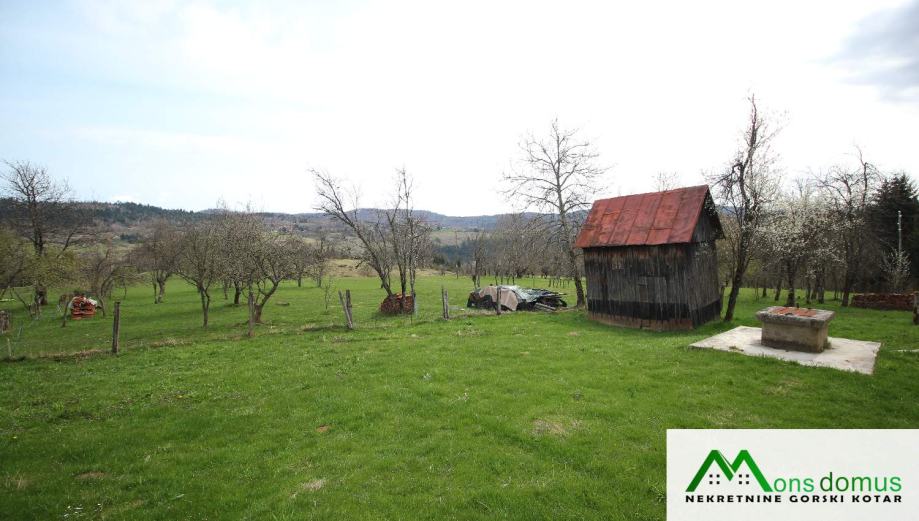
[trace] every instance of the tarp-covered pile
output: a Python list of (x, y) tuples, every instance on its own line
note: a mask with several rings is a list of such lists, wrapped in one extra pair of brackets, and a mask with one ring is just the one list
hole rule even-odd
[(495, 309), (495, 303), (500, 300), (501, 310), (517, 311), (538, 309), (543, 310), (553, 310), (560, 307), (566, 307), (567, 303), (562, 298), (563, 294), (544, 289), (526, 288), (514, 285), (505, 285), (497, 286), (493, 285), (477, 289), (470, 293), (466, 306), (472, 308)]
[(93, 299), (80, 295), (79, 295), (72, 298), (67, 307), (71, 314), (71, 318), (75, 320), (86, 318), (90, 318), (95, 315), (96, 309), (99, 305), (99, 302)]

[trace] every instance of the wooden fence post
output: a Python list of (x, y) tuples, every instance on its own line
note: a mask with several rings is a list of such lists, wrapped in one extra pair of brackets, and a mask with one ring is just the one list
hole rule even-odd
[(345, 317), (346, 321), (346, 325), (349, 330), (353, 330), (353, 323), (350, 306), (350, 290), (346, 290), (347, 298), (347, 302), (340, 289), (338, 292)]
[(117, 300), (114, 304), (113, 322), (112, 345), (112, 353), (117, 354), (119, 350), (120, 322), (120, 308), (121, 302)]
[(913, 293), (913, 325), (919, 325), (919, 292)]
[(496, 310), (496, 315), (501, 315), (501, 288), (499, 285), (496, 290), (496, 304), (495, 308)]
[(254, 296), (250, 287), (250, 291), (248, 293), (248, 327), (247, 336), (252, 337), (254, 333), (254, 319), (255, 305)]
[(445, 320), (449, 320), (449, 304), (448, 293), (446, 289), (442, 287), (442, 297), (443, 317)]
[(346, 289), (345, 294), (345, 299), (347, 307), (348, 319), (350, 325), (350, 329), (353, 329), (353, 310), (351, 297), (351, 293), (349, 289)]

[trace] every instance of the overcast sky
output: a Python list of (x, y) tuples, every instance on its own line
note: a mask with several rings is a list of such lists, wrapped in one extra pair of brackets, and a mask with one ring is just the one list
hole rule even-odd
[(919, 1), (621, 2), (344, 2), (79, 1), (67, 2), (0, 0), (0, 158), (44, 163), (55, 177), (67, 178), (80, 198), (136, 201), (172, 208), (205, 209), (222, 198), (232, 205), (248, 202), (265, 211), (311, 212), (316, 199), (307, 168), (323, 168), (360, 186), (365, 206), (384, 204), (394, 169), (403, 166), (417, 179), (418, 207), (453, 215), (497, 213), (512, 209), (499, 194), (501, 174), (518, 154), (517, 144), (526, 132), (545, 133), (553, 116), (595, 143), (608, 170), (608, 195), (651, 191), (656, 171), (677, 171), (682, 184), (700, 184), (702, 171), (720, 168), (730, 157), (746, 113), (745, 99), (751, 92), (785, 123), (777, 148), (789, 177), (850, 161), (854, 143), (885, 171), (919, 171)]

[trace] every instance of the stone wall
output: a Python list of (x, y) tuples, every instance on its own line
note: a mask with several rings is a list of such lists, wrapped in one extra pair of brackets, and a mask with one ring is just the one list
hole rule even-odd
[(852, 300), (852, 307), (886, 310), (894, 310), (913, 311), (914, 293), (870, 293), (855, 295)]

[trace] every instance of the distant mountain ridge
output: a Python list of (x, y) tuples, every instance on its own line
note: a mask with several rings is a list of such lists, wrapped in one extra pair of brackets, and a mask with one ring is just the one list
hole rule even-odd
[[(488, 230), (494, 228), (500, 218), (508, 214), (481, 215), (475, 216), (451, 216), (427, 210), (415, 210), (414, 214), (433, 226), (446, 229), (467, 230)], [(319, 212), (290, 214), (282, 213), (267, 213), (263, 215), (297, 218), (309, 221), (322, 221), (330, 218), (323, 213)], [(362, 220), (374, 219), (381, 210), (374, 208), (362, 208), (357, 210), (358, 218)], [(526, 211), (525, 215), (534, 217), (540, 214)]]
[[(147, 204), (124, 202), (79, 201), (75, 203), (87, 210), (94, 220), (101, 224), (108, 224), (130, 227), (142, 224), (147, 221), (162, 219), (177, 222), (191, 222), (211, 215), (218, 210), (212, 208), (198, 211), (169, 209)], [(508, 214), (477, 215), (465, 216), (447, 215), (429, 210), (415, 210), (415, 214), (422, 218), (436, 228), (463, 231), (492, 230), (500, 219)], [(321, 212), (288, 213), (284, 212), (259, 212), (257, 213), (280, 227), (288, 225), (299, 229), (319, 227), (338, 228), (340, 224)], [(366, 220), (374, 219), (381, 210), (377, 208), (360, 208), (357, 212), (358, 218)], [(12, 207), (10, 198), (0, 198), (0, 216), (8, 213)], [(542, 215), (536, 212), (525, 212), (524, 216), (535, 217)]]
[[(115, 202), (81, 201), (76, 203), (100, 224), (108, 224), (126, 226), (138, 225), (150, 220), (161, 219), (183, 222), (191, 221), (211, 215), (218, 210), (214, 209), (194, 211), (175, 209), (167, 209), (152, 205), (130, 202)], [(427, 210), (415, 210), (416, 214), (430, 224), (438, 228), (464, 231), (485, 230), (493, 229), (502, 217), (510, 214), (500, 214), (469, 216), (451, 216)], [(338, 223), (328, 216), (320, 212), (291, 213), (279, 212), (257, 212), (268, 220), (280, 224), (302, 225), (325, 226), (334, 229), (338, 227)], [(359, 219), (374, 219), (381, 210), (374, 208), (362, 208), (357, 211)], [(11, 206), (11, 199), (0, 198), (0, 216), (8, 213)], [(532, 217), (540, 216), (535, 212), (524, 212), (525, 216)]]

